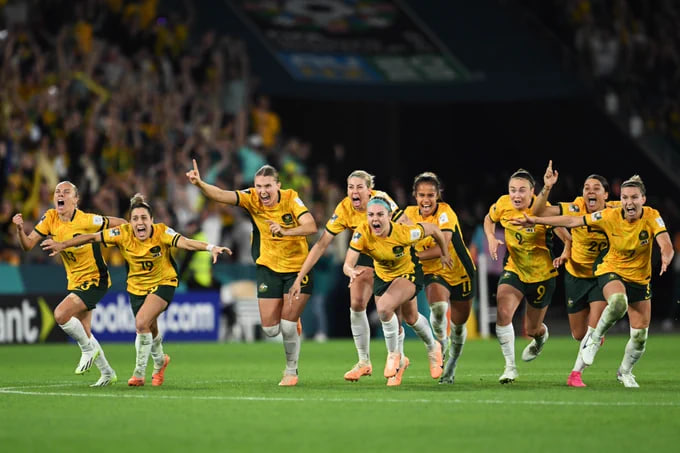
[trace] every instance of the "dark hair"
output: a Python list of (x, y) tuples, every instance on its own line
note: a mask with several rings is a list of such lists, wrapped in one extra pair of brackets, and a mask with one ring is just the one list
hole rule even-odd
[(419, 184), (424, 183), (428, 183), (433, 185), (437, 193), (437, 198), (439, 199), (443, 190), (441, 187), (441, 183), (438, 177), (435, 173), (431, 172), (423, 172), (415, 177), (413, 185), (413, 194), (415, 198), (417, 188)]
[(600, 175), (596, 174), (591, 174), (586, 178), (586, 182), (589, 179), (593, 179), (598, 180), (601, 184), (605, 192), (609, 193), (610, 189), (609, 183), (608, 182), (606, 178)]
[(636, 187), (640, 190), (642, 195), (645, 196), (646, 194), (646, 189), (644, 184), (640, 176), (638, 175), (633, 175), (628, 179), (621, 184), (621, 188), (628, 187)]
[(264, 165), (259, 169), (258, 169), (254, 176), (256, 177), (259, 176), (270, 176), (274, 177), (277, 182), (279, 181), (279, 174), (278, 172), (273, 166), (269, 165)]
[(149, 216), (153, 218), (153, 214), (151, 206), (146, 202), (144, 197), (141, 193), (137, 193), (130, 199), (130, 215), (134, 209), (139, 208), (143, 208), (147, 210), (149, 214)]
[(521, 168), (516, 171), (510, 176), (510, 179), (518, 178), (527, 180), (530, 184), (530, 185), (533, 189), (535, 186), (535, 181), (533, 177), (527, 170)]

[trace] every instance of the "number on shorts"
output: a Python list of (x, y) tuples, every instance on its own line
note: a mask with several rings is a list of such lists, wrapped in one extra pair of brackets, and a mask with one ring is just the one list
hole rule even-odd
[(543, 285), (539, 285), (536, 291), (538, 295), (536, 302), (538, 302), (542, 300), (546, 293), (546, 287)]
[(523, 243), (523, 239), (522, 235), (518, 232), (515, 232), (515, 237), (517, 240), (518, 244), (522, 245), (521, 244)]

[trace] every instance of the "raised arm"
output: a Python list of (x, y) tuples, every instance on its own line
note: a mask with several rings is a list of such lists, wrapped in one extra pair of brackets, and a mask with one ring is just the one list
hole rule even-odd
[(335, 236), (325, 230), (320, 238), (316, 242), (310, 250), (299, 272), (289, 291), (289, 298), (291, 299), (296, 297), (301, 292), (301, 283), (304, 278), (323, 255)]
[(181, 235), (177, 243), (177, 247), (185, 250), (194, 251), (208, 251), (211, 253), (213, 265), (217, 261), (217, 257), (223, 253), (230, 255), (232, 255), (232, 251), (228, 248), (207, 243), (207, 242), (189, 239)]
[(667, 269), (674, 255), (674, 251), (672, 243), (670, 236), (668, 232), (664, 232), (656, 235), (656, 241), (660, 248), (661, 252), (661, 270), (659, 275), (662, 275)]
[(47, 239), (42, 242), (41, 245), (42, 250), (50, 252), (48, 256), (54, 256), (65, 249), (91, 243), (102, 241), (102, 232), (95, 233), (79, 235), (71, 239), (61, 242), (51, 239)]
[(192, 159), (193, 169), (187, 172), (186, 175), (191, 183), (199, 188), (203, 194), (203, 195), (212, 200), (232, 205), (236, 205), (238, 198), (235, 191), (225, 190), (219, 188), (202, 181), (198, 167), (195, 159)]
[(22, 250), (26, 251), (30, 251), (37, 243), (40, 239), (40, 235), (36, 231), (32, 231), (26, 236), (23, 226), (24, 222), (23, 219), (22, 214), (18, 213), (19, 214), (15, 214), (12, 220), (16, 226), (17, 236)]
[(548, 206), (547, 203), (549, 194), (552, 187), (557, 181), (558, 177), (558, 172), (552, 169), (552, 160), (550, 160), (544, 176), (544, 185), (534, 201), (532, 209), (532, 214), (536, 216), (551, 216), (560, 214), (560, 210), (558, 206)]

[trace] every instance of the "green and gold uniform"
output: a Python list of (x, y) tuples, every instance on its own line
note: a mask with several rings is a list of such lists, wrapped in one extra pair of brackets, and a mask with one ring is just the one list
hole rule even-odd
[[(608, 241), (606, 236), (602, 231), (586, 226), (571, 229), (572, 240), (571, 255), (565, 264), (565, 286), (567, 309), (568, 313), (575, 313), (587, 308), (589, 303), (595, 301), (604, 301), (605, 299), (594, 275), (593, 267), (597, 258), (608, 246)], [(588, 213), (585, 199), (580, 195), (571, 203), (563, 202), (559, 203), (560, 215), (575, 216), (582, 216)], [(606, 207), (613, 207), (620, 206), (620, 201), (606, 202)]]
[[(350, 198), (346, 197), (338, 203), (331, 217), (327, 222), (325, 228), (328, 232), (334, 236), (348, 229), (354, 232), (359, 224), (366, 221), (366, 211), (359, 211), (355, 209)], [(396, 221), (402, 216), (403, 212), (388, 194), (384, 192), (375, 190), (371, 190), (371, 197), (375, 196), (379, 196), (387, 200), (390, 206), (392, 220)], [(359, 265), (373, 267), (373, 259), (362, 253), (357, 264)]]
[[(67, 289), (77, 294), (85, 303), (88, 309), (93, 309), (111, 285), (108, 269), (101, 252), (100, 244), (86, 244), (75, 247), (71, 247), (60, 252), (66, 272), (68, 284)], [(63, 242), (79, 235), (95, 233), (108, 227), (109, 221), (107, 217), (89, 213), (76, 209), (70, 220), (66, 222), (62, 221), (55, 209), (48, 209), (34, 229), (40, 236), (45, 237), (51, 235), (55, 241)]]
[(169, 303), (173, 300), (174, 290), (178, 285), (177, 266), (172, 256), (171, 247), (176, 247), (181, 235), (162, 223), (152, 224), (150, 236), (144, 242), (136, 238), (130, 224), (124, 224), (120, 226), (102, 231), (102, 242), (105, 246), (116, 245), (119, 249), (126, 262), (128, 271), (127, 278), (127, 290), (131, 297), (131, 303), (135, 314), (143, 302), (145, 296), (149, 294), (157, 294)]
[[(420, 213), (418, 206), (408, 206), (404, 212), (415, 223), (427, 222), (437, 225), (441, 231), (448, 231), (452, 233), (451, 241), (448, 245), (448, 251), (453, 260), (453, 266), (451, 270), (442, 265), (440, 258), (434, 258), (426, 260), (420, 260), (425, 278), (426, 285), (434, 282), (446, 285), (451, 293), (460, 293), (453, 300), (467, 300), (473, 297), (473, 287), (475, 268), (470, 253), (463, 240), (457, 216), (448, 203), (438, 202), (433, 214), (424, 218)], [(416, 251), (421, 251), (436, 246), (436, 242), (432, 236), (427, 236), (416, 244)], [(460, 285), (459, 290), (454, 289)]]
[(649, 287), (652, 269), (651, 265), (652, 245), (657, 235), (668, 231), (657, 209), (644, 206), (641, 218), (631, 223), (626, 220), (623, 208), (610, 208), (590, 214), (584, 216), (584, 222), (589, 226), (601, 230), (606, 234), (609, 244), (606, 254), (596, 261), (594, 274), (602, 286), (609, 280), (618, 277), (626, 284), (627, 290), (631, 286), (639, 291), (640, 296), (628, 299), (632, 302), (649, 299), (652, 295)]
[(416, 293), (422, 288), (423, 280), (422, 268), (412, 246), (425, 237), (424, 228), (419, 224), (411, 226), (390, 222), (389, 231), (387, 237), (380, 237), (375, 235), (366, 221), (356, 227), (349, 245), (352, 250), (369, 255), (374, 261), (375, 274), (374, 279), (374, 294), (380, 295), (386, 290), (389, 283), (400, 277), (407, 278), (416, 285)]
[(498, 284), (509, 284), (521, 291), (533, 307), (542, 308), (550, 304), (555, 287), (555, 278), (558, 274), (553, 265), (552, 248), (552, 228), (544, 225), (536, 225), (529, 227), (522, 227), (511, 224), (509, 220), (531, 214), (531, 209), (535, 196), (527, 209), (519, 210), (513, 206), (509, 195), (503, 195), (490, 207), (489, 216), (492, 221), (501, 224), (504, 229), (504, 234), (507, 253), (504, 262), (504, 270), (501, 274)]

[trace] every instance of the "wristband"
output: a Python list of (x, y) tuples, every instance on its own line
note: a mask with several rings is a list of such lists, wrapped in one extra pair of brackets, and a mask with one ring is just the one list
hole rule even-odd
[(207, 251), (211, 252), (215, 246), (214, 244), (208, 244), (206, 247), (206, 251)]

